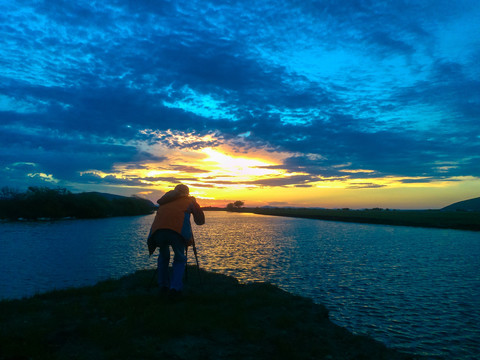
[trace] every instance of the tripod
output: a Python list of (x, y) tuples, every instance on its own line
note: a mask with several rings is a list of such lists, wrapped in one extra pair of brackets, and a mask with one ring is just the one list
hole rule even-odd
[[(203, 285), (200, 268), (198, 258), (197, 250), (194, 237), (193, 238), (193, 233), (192, 236), (191, 244), (194, 254), (197, 266), (198, 276), (201, 284), (203, 287)], [(188, 248), (188, 244), (185, 249), (185, 255), (187, 258)], [(187, 263), (186, 266), (185, 273), (185, 277), (187, 280)]]

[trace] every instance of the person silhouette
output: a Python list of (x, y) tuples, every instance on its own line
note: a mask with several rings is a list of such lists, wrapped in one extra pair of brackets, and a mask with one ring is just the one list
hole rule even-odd
[[(163, 195), (157, 202), (159, 205), (156, 215), (151, 227), (147, 242), (150, 256), (154, 253), (157, 247), (159, 248), (158, 263), (158, 285), (162, 292), (167, 292), (173, 297), (177, 297), (182, 294), (183, 286), (183, 277), (187, 259), (185, 253), (185, 249), (193, 240), (193, 234), (190, 219), (192, 213), (196, 225), (203, 225), (205, 222), (205, 216), (200, 206), (196, 201), (195, 197), (189, 195), (189, 187), (183, 184), (179, 184), (172, 190)], [(170, 247), (173, 249), (174, 255), (172, 266), (173, 270), (171, 280), (169, 276), (168, 270), (170, 259)]]

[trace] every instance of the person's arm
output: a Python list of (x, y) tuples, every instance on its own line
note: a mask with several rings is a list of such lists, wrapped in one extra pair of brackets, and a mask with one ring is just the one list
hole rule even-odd
[(204, 213), (200, 206), (196, 201), (195, 197), (192, 196), (192, 212), (194, 220), (196, 225), (203, 225), (205, 222), (205, 218)]

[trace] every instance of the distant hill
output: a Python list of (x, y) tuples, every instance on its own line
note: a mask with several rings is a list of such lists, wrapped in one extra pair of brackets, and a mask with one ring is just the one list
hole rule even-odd
[(480, 211), (480, 197), (462, 201), (454, 203), (443, 208), (440, 210), (447, 211)]
[(113, 194), (94, 192), (87, 192), (74, 194), (63, 188), (59, 188), (53, 189), (45, 187), (29, 187), (27, 191), (22, 193), (6, 188), (0, 189), (0, 219), (7, 219), (11, 220), (24, 219), (32, 220), (39, 219), (86, 218), (99, 218), (117, 216), (125, 216), (144, 215), (153, 213), (157, 207), (150, 200), (133, 196), (129, 197)]

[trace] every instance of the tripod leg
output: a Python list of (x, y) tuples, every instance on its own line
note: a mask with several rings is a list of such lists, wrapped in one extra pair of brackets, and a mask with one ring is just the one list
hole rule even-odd
[(200, 283), (202, 286), (203, 288), (203, 282), (202, 280), (200, 268), (198, 258), (196, 246), (194, 241), (192, 245), (192, 246), (196, 262), (197, 266), (198, 275)]

